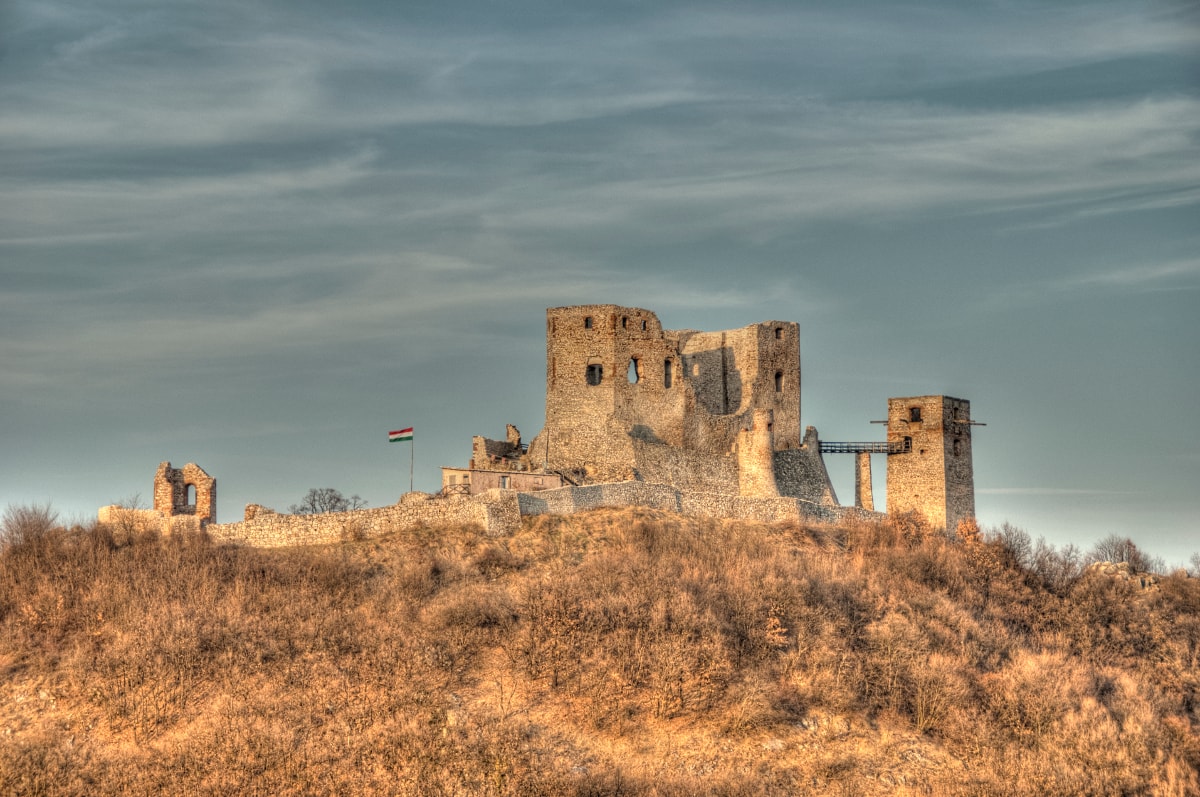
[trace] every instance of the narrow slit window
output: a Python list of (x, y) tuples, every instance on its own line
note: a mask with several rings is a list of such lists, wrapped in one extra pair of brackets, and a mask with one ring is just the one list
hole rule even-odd
[(664, 362), (664, 388), (669, 389), (672, 387), (673, 374), (672, 361), (673, 360), (667, 359)]
[(776, 393), (781, 393), (783, 389), (783, 375), (782, 371), (776, 371), (774, 377), (774, 388)]
[(192, 484), (186, 484), (186, 497), (185, 504), (193, 507), (196, 503), (196, 487)]
[(776, 340), (781, 340), (783, 336), (783, 331), (782, 327), (776, 327), (774, 330), (774, 335)]
[(593, 319), (590, 315), (584, 318), (584, 329), (593, 329)]
[(641, 323), (641, 330), (645, 332), (648, 328), (648, 323), (646, 320), (642, 320)]

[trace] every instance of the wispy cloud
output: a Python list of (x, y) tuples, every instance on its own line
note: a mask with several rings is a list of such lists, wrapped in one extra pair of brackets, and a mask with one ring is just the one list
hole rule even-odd
[(1058, 290), (1069, 290), (1076, 287), (1124, 288), (1155, 288), (1170, 287), (1175, 288), (1186, 286), (1200, 288), (1200, 259), (1192, 259), (1159, 264), (1133, 266), (1122, 269), (1092, 274), (1079, 275), (1059, 281)]
[(1092, 295), (1150, 293), (1164, 291), (1200, 291), (1200, 259), (1186, 259), (1155, 263), (1139, 263), (1113, 269), (1082, 272), (1036, 280), (1026, 280), (991, 289), (975, 303), (976, 309), (989, 312), (1006, 311), (1014, 307), (1030, 306), (1061, 301), (1068, 297), (1077, 301), (1087, 301)]

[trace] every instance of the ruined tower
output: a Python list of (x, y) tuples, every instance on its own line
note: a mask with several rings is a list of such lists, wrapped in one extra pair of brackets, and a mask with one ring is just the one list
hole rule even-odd
[(887, 456), (887, 513), (893, 515), (909, 511), (921, 512), (933, 526), (953, 530), (960, 520), (975, 516), (969, 401), (941, 395), (888, 398), (887, 436), (891, 452)]
[(172, 468), (170, 462), (162, 462), (159, 467), (154, 480), (154, 508), (168, 518), (176, 516), (194, 516), (200, 524), (216, 521), (216, 481), (195, 463), (188, 463), (181, 469)]
[(530, 446), (530, 461), (582, 483), (635, 479), (677, 484), (687, 483), (710, 490), (737, 490), (735, 446), (740, 432), (754, 428), (756, 413), (765, 413), (760, 421), (774, 451), (797, 449), (801, 446), (799, 328), (794, 322), (769, 321), (727, 331), (664, 330), (653, 311), (614, 305), (584, 305), (547, 309), (546, 427)]

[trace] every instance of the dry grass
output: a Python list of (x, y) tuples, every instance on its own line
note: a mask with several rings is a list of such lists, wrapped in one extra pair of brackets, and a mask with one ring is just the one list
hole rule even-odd
[(1200, 580), (1170, 576), (1151, 594), (1088, 576), (1050, 550), (1023, 549), (1019, 535), (932, 536), (910, 517), (887, 524), (813, 528), (690, 520), (645, 510), (600, 511), (569, 518), (537, 517), (511, 538), (491, 539), (470, 528), (426, 529), (386, 539), (319, 548), (267, 551), (217, 546), (200, 537), (161, 538), (105, 528), (60, 528), (48, 507), (7, 512), (0, 561), (0, 794), (240, 793), (251, 794), (589, 795), (792, 794), (1198, 794), (1200, 758)]

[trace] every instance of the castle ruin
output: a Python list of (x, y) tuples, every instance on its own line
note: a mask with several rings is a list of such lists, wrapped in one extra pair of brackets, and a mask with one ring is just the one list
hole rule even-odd
[[(666, 486), (687, 493), (759, 499), (795, 498), (802, 512), (822, 516), (874, 511), (870, 455), (887, 455), (887, 510), (920, 513), (935, 527), (954, 528), (959, 520), (974, 516), (971, 426), (969, 401), (940, 395), (888, 399), (887, 440), (872, 442), (823, 442), (814, 427), (801, 426), (800, 330), (795, 322), (766, 321), (726, 331), (666, 330), (651, 310), (613, 305), (585, 305), (547, 309), (546, 426), (526, 448), (512, 426), (505, 441), (476, 437), (468, 469), (443, 468), (443, 489), (453, 489), (452, 479), (487, 479), (488, 486), (498, 486), (489, 474), (512, 471), (521, 476), (503, 481), (508, 488), (530, 493), (553, 488), (554, 477), (573, 487), (633, 482)], [(840, 506), (829, 478), (823, 454), (855, 453), (855, 499), (853, 507)]]
[[(933, 527), (951, 529), (974, 514), (973, 468), (969, 401), (941, 395), (889, 398), (886, 441), (822, 442), (813, 426), (801, 426), (800, 329), (795, 322), (767, 321), (726, 331), (664, 330), (655, 313), (644, 309), (605, 304), (547, 309), (546, 424), (527, 446), (511, 424), (503, 441), (475, 436), (467, 467), (442, 467), (442, 489), (438, 494), (408, 493), (394, 506), (322, 515), (288, 516), (257, 505), (248, 506), (242, 522), (216, 524), (215, 481), (192, 463), (179, 470), (160, 464), (154, 489), (155, 514), (170, 531), (182, 518), (220, 540), (263, 546), (307, 544), (376, 535), (421, 524), (478, 522), (493, 534), (511, 532), (525, 515), (568, 513), (598, 506), (640, 505), (692, 515), (769, 521), (875, 517), (870, 456), (885, 454), (888, 513), (919, 512)], [(822, 455), (855, 454), (855, 505), (839, 504)]]

